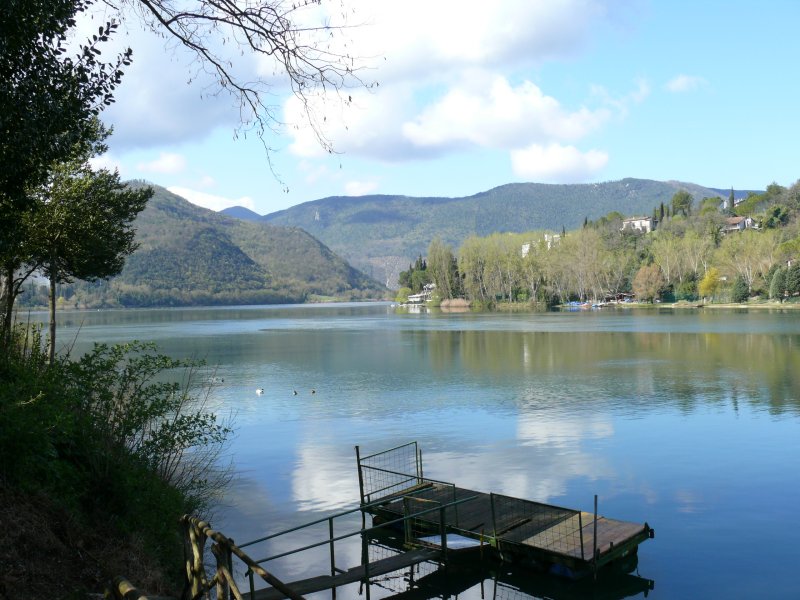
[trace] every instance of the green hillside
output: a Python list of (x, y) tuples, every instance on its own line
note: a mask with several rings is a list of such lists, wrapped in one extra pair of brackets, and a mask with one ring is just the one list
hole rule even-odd
[(580, 226), (585, 218), (596, 219), (616, 210), (625, 215), (649, 215), (662, 201), (667, 205), (677, 190), (686, 189), (697, 199), (719, 195), (710, 189), (688, 183), (630, 179), (594, 184), (553, 185), (532, 183), (509, 184), (468, 197), (458, 198), (390, 196), (332, 197), (306, 203), (264, 216), (263, 220), (271, 224), (303, 228), (353, 265), (386, 284), (393, 285), (400, 270), (404, 270), (415, 257), (426, 252), (428, 244), (436, 236), (456, 248), (470, 235), (484, 236), (494, 232), (573, 229)]
[(116, 304), (127, 306), (303, 302), (316, 297), (343, 299), (382, 298), (386, 292), (380, 285), (352, 267), (308, 233), (299, 228), (276, 226), (264, 222), (246, 221), (226, 216), (198, 207), (160, 187), (154, 186), (155, 194), (135, 223), (139, 249), (129, 257), (121, 274), (107, 283), (76, 285), (78, 296), (85, 305)]

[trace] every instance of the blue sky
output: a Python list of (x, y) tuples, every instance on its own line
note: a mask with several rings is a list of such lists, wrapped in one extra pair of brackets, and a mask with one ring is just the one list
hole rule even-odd
[[(762, 189), (772, 181), (789, 186), (800, 177), (798, 156), (800, 80), (796, 75), (800, 52), (800, 2), (788, 1), (505, 0), (493, 3), (464, 0), (343, 0), (362, 25), (350, 31), (347, 48), (362, 59), (367, 79), (380, 82), (378, 88), (347, 90), (354, 102), (344, 107), (333, 96), (325, 103), (326, 133), (340, 154), (324, 154), (307, 129), (298, 125), (298, 106), (277, 80), (274, 100), (287, 126), (268, 141), (278, 151), (271, 156), (280, 181), (271, 173), (263, 147), (254, 137), (233, 139), (240, 114), (227, 95), (203, 98), (203, 78), (186, 83), (193, 74), (186, 55), (127, 21), (129, 31), (117, 40), (134, 48), (134, 59), (117, 94), (117, 103), (103, 114), (114, 130), (109, 153), (97, 163), (118, 168), (124, 179), (143, 178), (178, 192), (196, 203), (214, 209), (243, 204), (261, 215), (325, 196), (375, 193), (417, 196), (465, 196), (510, 182), (585, 183), (633, 177), (685, 181), (721, 188)], [(242, 59), (236, 69), (249, 76), (265, 66)]]

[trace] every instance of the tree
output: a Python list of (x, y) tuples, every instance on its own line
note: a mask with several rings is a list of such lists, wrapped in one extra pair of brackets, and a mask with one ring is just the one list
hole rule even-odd
[(30, 213), (26, 222), (28, 238), (24, 263), (30, 268), (41, 269), (50, 281), (50, 305), (49, 358), (52, 365), (54, 359), (56, 334), (56, 284), (70, 282), (75, 278), (89, 280), (104, 278), (117, 274), (122, 270), (125, 257), (136, 249), (132, 224), (137, 215), (142, 211), (153, 192), (149, 187), (133, 189), (120, 182), (118, 173), (105, 170), (93, 171), (88, 162), (90, 156), (103, 149), (102, 139), (106, 134), (101, 130), (97, 132), (100, 139), (91, 149), (82, 149), (71, 161), (58, 164), (52, 170), (50, 178), (34, 195), (38, 208)]
[(435, 283), (437, 291), (443, 299), (452, 299), (459, 291), (459, 277), (457, 268), (454, 269), (454, 256), (451, 246), (444, 244), (438, 236), (429, 245), (427, 258), (428, 270), (433, 283)]
[(688, 192), (684, 190), (680, 190), (674, 194), (671, 200), (672, 210), (672, 215), (675, 216), (681, 214), (687, 218), (692, 212), (693, 199), (692, 195)]
[(698, 285), (698, 293), (703, 299), (708, 298), (712, 299), (717, 292), (720, 286), (720, 274), (717, 268), (712, 267), (706, 271), (705, 275)]
[(695, 280), (699, 278), (701, 271), (706, 272), (709, 259), (714, 249), (713, 237), (702, 234), (694, 229), (686, 230), (683, 238), (679, 241), (679, 245), (682, 258), (681, 262), (686, 270), (692, 275)]
[(77, 14), (86, 9), (93, 0), (5, 0), (0, 6), (0, 139), (0, 220), (2, 227), (0, 239), (7, 241), (6, 235), (14, 230), (19, 220), (19, 211), (25, 208), (27, 189), (42, 182), (53, 162), (65, 158), (77, 144), (91, 138), (92, 130), (90, 119), (113, 101), (113, 92), (123, 77), (121, 67), (129, 64), (131, 55), (130, 49), (118, 56), (115, 63), (102, 63), (99, 59), (102, 43), (107, 41), (117, 26), (114, 22), (107, 22), (73, 57), (66, 56), (66, 41)]
[(25, 243), (23, 221), (36, 206), (30, 190), (44, 183), (53, 164), (65, 160), (76, 147), (90, 143), (96, 130), (91, 118), (113, 101), (113, 92), (122, 79), (122, 67), (130, 63), (131, 51), (126, 50), (111, 63), (100, 62), (101, 46), (118, 26), (109, 21), (80, 48), (77, 56), (66, 56), (66, 41), (77, 14), (86, 9), (93, 0), (7, 0), (0, 4), (0, 261), (3, 267), (0, 276), (0, 297), (5, 308), (2, 323), (4, 341), (8, 341), (11, 313), (21, 282), (15, 275), (21, 256), (20, 246)]
[(665, 284), (661, 269), (656, 265), (645, 265), (640, 268), (635, 277), (632, 286), (634, 294), (636, 294), (638, 300), (651, 302), (658, 297)]
[(490, 301), (486, 283), (487, 278), (485, 240), (476, 236), (471, 236), (463, 242), (459, 250), (458, 263), (459, 272), (463, 274), (463, 286), (468, 298), (482, 302)]
[(776, 228), (784, 226), (788, 222), (789, 216), (789, 212), (788, 208), (780, 204), (775, 204), (765, 211), (763, 226), (766, 228)]
[(719, 265), (731, 276), (735, 274), (741, 275), (748, 286), (748, 290), (751, 294), (756, 286), (760, 287), (763, 282), (762, 278), (777, 261), (779, 242), (776, 230), (754, 231), (747, 231), (726, 235), (715, 254), (715, 262)]
[(787, 270), (783, 268), (777, 268), (774, 273), (771, 282), (770, 281), (769, 295), (771, 299), (777, 299), (782, 302), (786, 289)]
[(722, 198), (718, 197), (704, 197), (700, 202), (700, 214), (715, 213), (719, 212), (720, 208), (723, 203)]
[(682, 280), (683, 273), (684, 253), (681, 247), (681, 238), (670, 231), (662, 230), (657, 232), (651, 245), (651, 250), (655, 264), (660, 267), (666, 280), (666, 284), (670, 285), (675, 278)]
[(795, 262), (788, 268), (785, 283), (787, 293), (791, 296), (800, 293), (800, 262)]
[(749, 296), (749, 287), (747, 282), (742, 275), (738, 275), (734, 281), (731, 291), (731, 298), (734, 303), (742, 303), (747, 301)]

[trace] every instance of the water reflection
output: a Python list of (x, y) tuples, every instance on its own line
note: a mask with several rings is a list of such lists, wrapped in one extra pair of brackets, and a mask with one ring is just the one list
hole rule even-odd
[[(223, 411), (235, 411), (237, 435), (230, 450), (239, 476), (213, 524), (239, 541), (295, 525), (352, 504), (359, 498), (353, 445), (376, 451), (417, 439), (424, 450), (425, 475), (467, 487), (591, 510), (593, 494), (599, 494), (602, 514), (654, 525), (659, 534), (639, 550), (643, 573), (660, 583), (651, 595), (663, 597), (759, 597), (768, 579), (772, 597), (796, 598), (796, 578), (784, 566), (797, 547), (790, 527), (800, 501), (800, 317), (799, 313), (647, 312), (504, 314), (397, 314), (387, 304), (336, 307), (286, 307), (114, 312), (62, 315), (60, 339), (72, 339), (83, 316), (77, 351), (95, 341), (156, 340), (169, 355), (206, 357), (224, 382), (213, 387), (213, 402)], [(291, 559), (275, 567), (289, 578), (306, 576), (324, 552), (319, 557)], [(343, 561), (359, 561), (359, 545), (342, 548)], [(557, 597), (563, 590), (532, 589), (528, 595)], [(489, 576), (484, 581), (484, 597), (494, 595)], [(475, 586), (462, 597), (481, 598)]]

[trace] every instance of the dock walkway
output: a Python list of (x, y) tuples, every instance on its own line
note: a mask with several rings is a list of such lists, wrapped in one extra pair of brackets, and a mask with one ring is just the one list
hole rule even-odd
[[(362, 504), (371, 506), (368, 510), (378, 520), (391, 521), (402, 518), (422, 503), (446, 505), (444, 520), (447, 530), (490, 544), (504, 561), (533, 563), (576, 578), (594, 571), (611, 562), (637, 552), (639, 543), (655, 535), (647, 523), (642, 524), (617, 520), (583, 511), (491, 493), (481, 492), (458, 487), (453, 484), (429, 479), (422, 475), (422, 460), (415, 442), (394, 449), (364, 457), (357, 451)], [(437, 522), (414, 519), (417, 528), (435, 530)]]
[[(428, 548), (422, 548), (405, 552), (369, 563), (356, 566), (342, 573), (335, 575), (325, 575), (287, 583), (288, 587), (297, 594), (304, 596), (308, 594), (331, 589), (386, 574), (427, 561), (437, 561), (441, 555), (440, 551)], [(281, 600), (287, 596), (275, 588), (271, 587), (255, 591), (252, 596), (248, 593), (242, 596), (249, 600)]]

